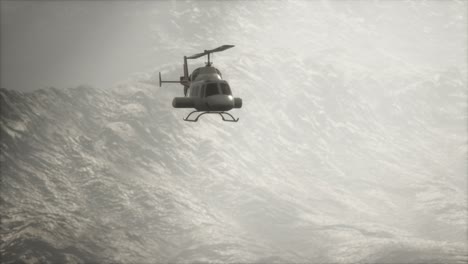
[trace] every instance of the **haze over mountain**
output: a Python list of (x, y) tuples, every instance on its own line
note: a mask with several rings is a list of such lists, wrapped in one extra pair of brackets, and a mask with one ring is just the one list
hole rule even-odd
[[(111, 89), (83, 85), (75, 88), (45, 88), (30, 92), (1, 89), (1, 146), (1, 255), (3, 263), (153, 263), (212, 262), (305, 263), (466, 263), (468, 259), (467, 224), (467, 23), (467, 2), (281, 2), (208, 2), (174, 2), (164, 10), (157, 9), (158, 2), (139, 2), (141, 15), (158, 18), (158, 23), (151, 24), (161, 57), (150, 70), (136, 74), (127, 81)], [(218, 116), (203, 116), (198, 123), (183, 122), (182, 117), (189, 111), (171, 108), (172, 97), (182, 95), (181, 85), (158, 87), (157, 72), (161, 70), (165, 79), (179, 79), (183, 55), (190, 55), (222, 44), (235, 44), (236, 48), (214, 55), (214, 64), (231, 84), (234, 95), (244, 99), (243, 108), (231, 112), (241, 118), (238, 123), (223, 123)]]

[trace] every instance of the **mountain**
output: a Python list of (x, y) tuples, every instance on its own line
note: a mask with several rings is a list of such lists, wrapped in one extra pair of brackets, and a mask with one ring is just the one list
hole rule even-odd
[[(217, 40), (206, 36), (219, 36), (237, 48), (216, 55), (214, 62), (231, 85), (234, 95), (243, 98), (244, 108), (231, 112), (241, 120), (237, 123), (223, 123), (217, 116), (203, 116), (198, 123), (183, 122), (182, 117), (189, 111), (171, 108), (172, 97), (182, 95), (182, 88), (177, 86), (158, 87), (155, 72), (162, 71), (164, 77), (178, 77), (182, 67), (168, 63), (110, 89), (83, 86), (67, 89), (47, 88), (28, 93), (0, 89), (1, 185), (1, 263), (165, 263), (200, 262), (285, 263), (462, 263), (468, 262), (467, 225), (467, 114), (467, 84), (466, 65), (442, 60), (438, 66), (421, 55), (438, 47), (434, 41), (413, 43), (402, 31), (396, 36), (380, 30), (398, 9), (384, 4), (362, 9), (300, 2), (282, 2), (272, 6), (262, 2), (227, 2), (212, 6), (205, 2), (189, 2), (157, 15), (172, 22), (154, 28), (161, 40), (159, 50), (181, 57), (188, 49), (195, 52), (214, 47)], [(202, 47), (171, 35), (195, 27), (194, 43), (204, 43), (210, 47)], [(410, 33), (422, 23), (427, 13), (421, 3), (418, 20), (407, 24)], [(215, 27), (196, 27), (206, 19), (203, 15), (210, 15), (209, 19), (222, 21)], [(422, 51), (406, 58), (408, 48)], [(379, 10), (380, 17), (372, 17), (371, 10)], [(387, 40), (401, 48), (387, 48)], [(460, 22), (453, 17), (455, 34)]]

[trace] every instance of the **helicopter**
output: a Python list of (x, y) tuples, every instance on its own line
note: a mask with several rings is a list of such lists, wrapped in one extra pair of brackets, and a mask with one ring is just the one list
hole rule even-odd
[[(232, 122), (238, 122), (239, 118), (234, 118), (228, 111), (234, 108), (242, 108), (242, 99), (237, 97), (233, 97), (230, 87), (227, 81), (222, 78), (222, 74), (217, 68), (213, 67), (210, 58), (210, 54), (223, 51), (230, 48), (234, 47), (234, 45), (224, 45), (210, 50), (205, 50), (201, 53), (198, 53), (191, 56), (184, 56), (184, 62), (183, 67), (184, 75), (180, 77), (180, 81), (163, 81), (161, 78), (161, 72), (159, 72), (159, 87), (164, 83), (180, 83), (184, 88), (184, 97), (174, 97), (172, 104), (174, 108), (193, 108), (196, 109), (189, 114), (182, 120), (192, 122), (197, 122), (200, 117), (206, 114), (217, 114), (221, 116), (223, 121)], [(189, 75), (187, 60), (199, 58), (207, 55), (207, 61), (205, 66), (197, 68)], [(190, 118), (193, 114), (195, 118)]]

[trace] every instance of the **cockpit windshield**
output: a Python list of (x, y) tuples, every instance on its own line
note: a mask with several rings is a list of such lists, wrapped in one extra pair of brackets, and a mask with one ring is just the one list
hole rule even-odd
[(205, 97), (221, 94), (224, 95), (232, 95), (231, 92), (230, 88), (228, 84), (224, 82), (214, 82), (206, 84), (205, 89)]
[(206, 86), (205, 91), (205, 95), (206, 97), (219, 94), (218, 85), (217, 83), (208, 83)]
[(231, 95), (231, 91), (229, 85), (226, 83), (220, 83), (220, 87), (222, 92), (222, 94), (227, 95)]

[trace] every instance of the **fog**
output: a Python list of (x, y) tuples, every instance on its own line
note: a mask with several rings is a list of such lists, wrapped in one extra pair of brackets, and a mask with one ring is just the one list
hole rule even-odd
[[(245, 39), (237, 26), (224, 32), (232, 20), (240, 20), (244, 18), (232, 16), (230, 8), (248, 8), (252, 3), (240, 1), (231, 1), (227, 3), (216, 3), (212, 1), (201, 1), (197, 3), (168, 1), (95, 1), (91, 2), (73, 1), (1, 1), (1, 87), (11, 89), (26, 91), (47, 87), (73, 87), (83, 84), (108, 88), (127, 79), (136, 72), (148, 71), (158, 65), (177, 62), (181, 55), (175, 52), (192, 52), (205, 49), (208, 43), (218, 44), (231, 39), (237, 44)], [(382, 58), (373, 56), (374, 49), (384, 50), (394, 56), (398, 56), (405, 62), (445, 67), (466, 64), (466, 7), (464, 2), (431, 1), (427, 2), (410, 1), (401, 3), (394, 1), (375, 1), (371, 3), (360, 1), (349, 3), (338, 1), (317, 1), (313, 3), (298, 2), (297, 6), (311, 6), (303, 10), (279, 10), (276, 3), (267, 1), (259, 12), (263, 15), (249, 18), (250, 30), (258, 30), (251, 43), (242, 43), (244, 49), (252, 47), (261, 48), (260, 44), (270, 47), (299, 48), (310, 43), (312, 48), (320, 45), (337, 46), (352, 50), (354, 56), (361, 57), (365, 60), (374, 59), (374, 64), (381, 65)], [(215, 19), (204, 9), (212, 5), (224, 13)], [(340, 35), (340, 34), (355, 34), (351, 43), (340, 43)], [(304, 17), (303, 23), (290, 18), (292, 11)], [(219, 28), (215, 35), (203, 35), (207, 28)], [(196, 23), (186, 23), (187, 17), (197, 14)], [(297, 50), (305, 56), (313, 51)], [(307, 38), (296, 33), (301, 31), (306, 32)], [(294, 29), (289, 32), (280, 32), (285, 29)], [(292, 4), (292, 9), (298, 8)]]
[[(467, 1), (183, 1), (103, 2), (71, 1), (67, 2), (1, 2), (1, 140), (2, 191), (1, 196), (2, 241), (0, 249), (4, 263), (70, 262), (75, 263), (175, 263), (198, 262), (282, 263), (466, 263), (467, 259), (467, 45)], [(173, 109), (172, 98), (183, 94), (179, 84), (158, 85), (158, 71), (168, 80), (177, 80), (182, 72), (182, 57), (225, 44), (233, 44), (237, 47), (213, 55), (213, 62), (231, 86), (234, 96), (243, 98), (243, 108), (230, 112), (241, 120), (235, 125), (214, 116), (203, 116), (198, 123), (182, 122), (189, 109)], [(190, 70), (204, 63), (202, 59), (190, 63)]]
[[(26, 91), (52, 86), (59, 87), (73, 87), (83, 84), (109, 88), (119, 81), (126, 80), (131, 74), (154, 66), (159, 57), (165, 57), (157, 54), (157, 41), (152, 33), (152, 25), (160, 23), (156, 17), (147, 12), (143, 2), (137, 3), (122, 1), (109, 2), (105, 1), (88, 2), (76, 1), (22, 1), (18, 2), (2, 1), (1, 6), (1, 26), (2, 42), (1, 49), (2, 87)], [(170, 3), (165, 1), (156, 3), (146, 2), (153, 5), (152, 12), (162, 9), (166, 9)], [(144, 12), (144, 16), (139, 15)]]

